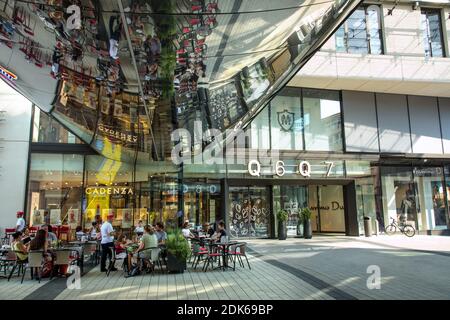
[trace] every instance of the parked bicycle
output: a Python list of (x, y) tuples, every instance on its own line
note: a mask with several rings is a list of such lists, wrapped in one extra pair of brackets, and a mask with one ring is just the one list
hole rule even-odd
[(388, 225), (385, 229), (386, 234), (390, 235), (395, 234), (398, 230), (402, 233), (408, 237), (413, 237), (415, 234), (415, 228), (412, 226), (408, 224), (398, 224), (394, 218), (390, 218), (392, 221), (392, 223)]

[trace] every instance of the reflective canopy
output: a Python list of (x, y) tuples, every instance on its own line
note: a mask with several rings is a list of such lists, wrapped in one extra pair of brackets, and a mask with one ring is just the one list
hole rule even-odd
[(0, 61), (2, 78), (46, 112), (51, 113), (58, 121), (104, 156), (114, 160), (144, 162), (169, 158), (172, 150), (171, 132), (179, 127), (194, 131), (194, 121), (202, 121), (202, 130), (214, 128), (224, 132), (229, 128), (245, 128), (277, 91), (283, 87), (337, 28), (361, 1), (327, 0), (182, 0), (44, 0), (28, 1), (0, 0)]

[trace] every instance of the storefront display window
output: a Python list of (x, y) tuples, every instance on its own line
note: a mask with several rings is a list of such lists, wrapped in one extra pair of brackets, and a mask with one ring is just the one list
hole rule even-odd
[(417, 196), (417, 182), (414, 181), (411, 167), (382, 167), (381, 172), (383, 203), (384, 221), (386, 225), (390, 223), (391, 219), (395, 219), (398, 223), (406, 223), (411, 224), (416, 228), (418, 212), (420, 211), (420, 205)]
[(64, 225), (68, 224), (71, 228), (75, 229), (81, 222), (81, 205), (83, 185), (83, 155), (61, 154), (32, 154), (30, 164), (28, 202), (28, 214), (30, 226), (38, 226), (43, 224)]
[(446, 206), (445, 200), (443, 167), (429, 167), (425, 168), (415, 167), (413, 169), (414, 180), (418, 188), (417, 193), (419, 201), (419, 213), (418, 220), (419, 230), (432, 230), (447, 229)]
[(269, 221), (271, 213), (270, 214), (269, 192), (267, 187), (230, 187), (229, 192), (229, 230), (232, 237), (250, 237), (263, 238), (269, 236)]

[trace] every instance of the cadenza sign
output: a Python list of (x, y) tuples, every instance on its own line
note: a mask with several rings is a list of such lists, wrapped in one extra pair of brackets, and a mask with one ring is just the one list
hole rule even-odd
[(125, 195), (134, 194), (133, 189), (129, 187), (90, 187), (86, 188), (85, 193), (89, 195)]
[[(313, 173), (312, 169), (312, 165), (307, 161), (301, 161), (298, 165), (294, 165), (297, 169), (296, 173), (301, 176), (305, 178), (310, 178)], [(257, 160), (251, 160), (248, 164), (248, 172), (251, 176), (260, 177), (262, 172), (261, 167), (261, 163)], [(282, 161), (277, 161), (274, 167), (273, 174), (278, 175), (276, 176), (282, 177), (287, 173), (285, 168), (287, 165)], [(331, 175), (334, 166), (334, 162), (328, 161), (324, 161), (323, 163), (326, 168), (326, 172), (325, 176), (328, 177)]]

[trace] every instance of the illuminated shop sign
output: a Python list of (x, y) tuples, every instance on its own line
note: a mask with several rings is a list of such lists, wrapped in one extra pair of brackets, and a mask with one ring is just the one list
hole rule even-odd
[(89, 195), (130, 195), (134, 194), (133, 189), (129, 187), (90, 187), (86, 188), (85, 193)]
[(124, 142), (136, 143), (138, 140), (138, 136), (134, 135), (127, 134), (110, 128), (108, 128), (102, 125), (99, 125), (98, 130), (101, 132), (106, 134), (111, 137), (115, 138)]
[(1, 66), (0, 67), (0, 75), (7, 80), (12, 81), (16, 81), (18, 79), (17, 75), (16, 75), (10, 71), (5, 68)]
[[(286, 167), (297, 167), (296, 173), (304, 178), (310, 178), (314, 173), (312, 170), (312, 165), (307, 161), (302, 161), (295, 165), (287, 165), (282, 161), (277, 161), (275, 165), (271, 174), (276, 175), (282, 178), (286, 173)], [(262, 173), (261, 164), (257, 159), (249, 161), (247, 169), (249, 174), (252, 176), (259, 177)], [(328, 161), (324, 161), (323, 164), (326, 170), (325, 175), (326, 177), (330, 177), (332, 173), (332, 170), (334, 166), (334, 162)]]

